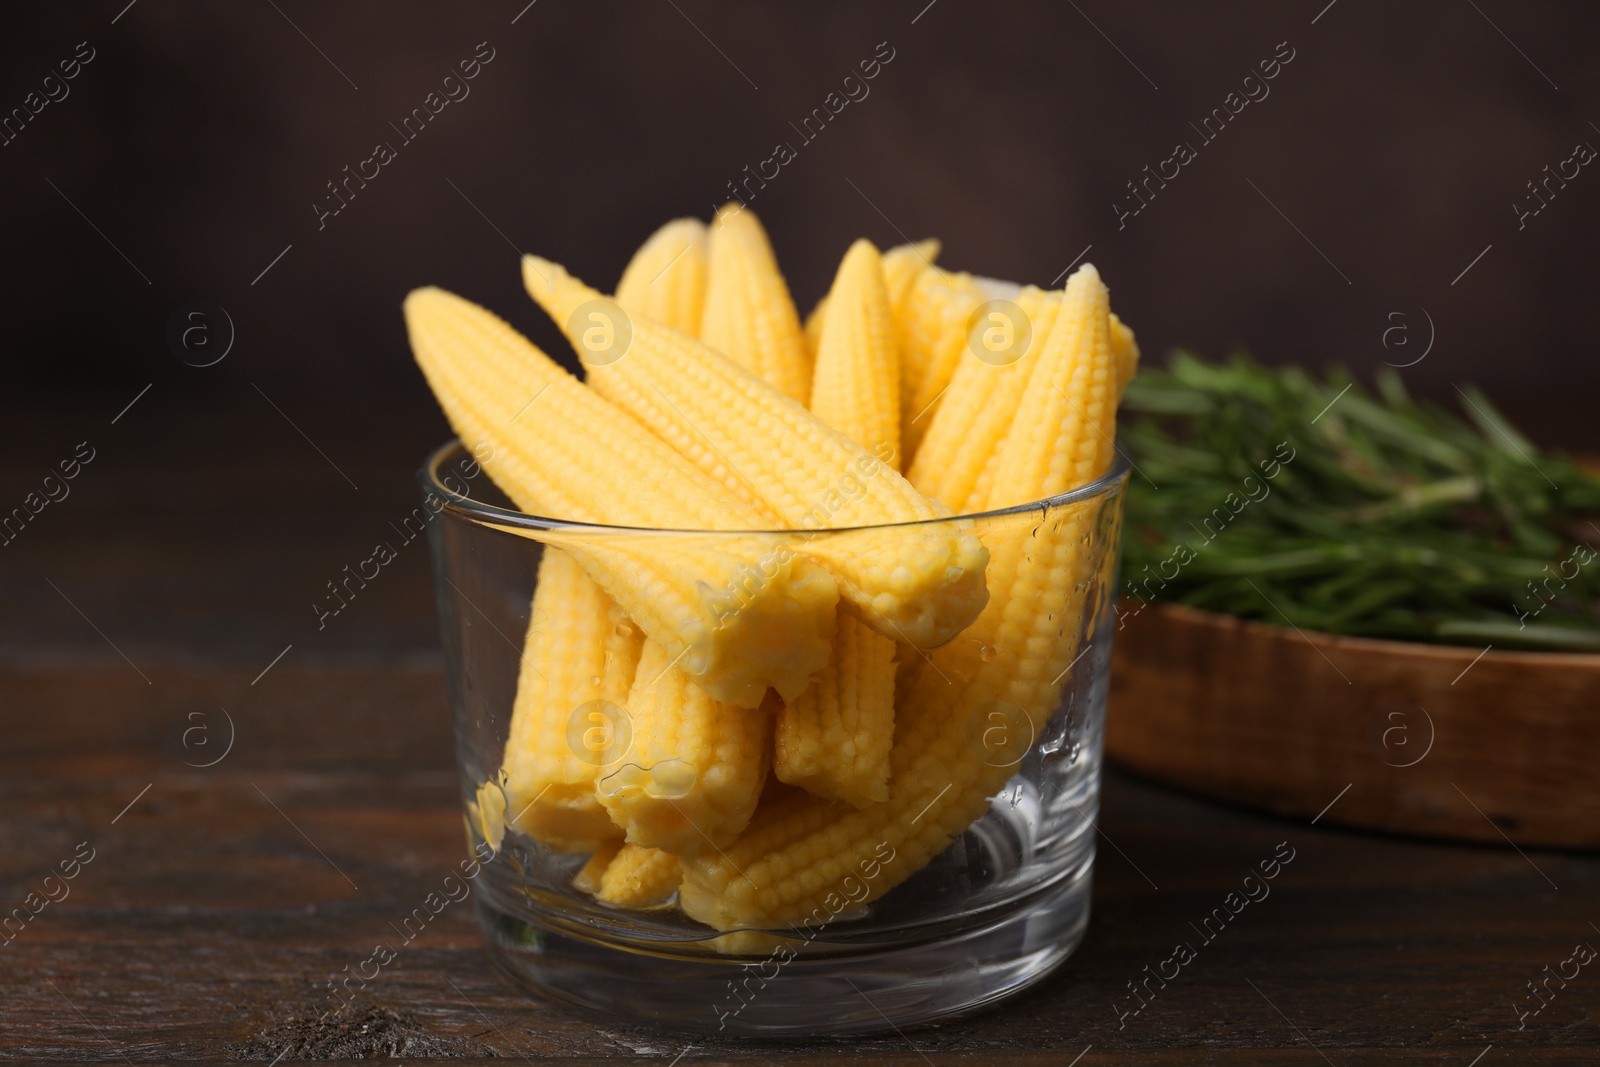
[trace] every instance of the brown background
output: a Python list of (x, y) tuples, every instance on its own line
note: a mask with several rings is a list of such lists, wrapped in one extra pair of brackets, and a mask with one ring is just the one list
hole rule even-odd
[[(254, 381), (312, 399), (332, 391), (396, 394), (420, 405), (421, 382), (405, 355), (397, 303), (408, 287), (431, 282), (454, 287), (529, 325), (539, 320), (520, 291), (511, 248), (461, 193), (517, 246), (561, 260), (598, 284), (612, 283), (633, 246), (660, 221), (720, 204), (728, 181), (790, 140), (800, 154), (751, 204), (768, 224), (802, 307), (809, 307), (850, 238), (943, 237), (949, 266), (1048, 283), (1087, 246), (1152, 355), (1182, 343), (1213, 353), (1243, 341), (1268, 360), (1372, 367), (1391, 311), (1432, 314), (1439, 343), (1407, 379), (1433, 393), (1466, 379), (1519, 396), (1594, 386), (1600, 371), (1587, 356), (1600, 224), (1588, 169), (1520, 233), (1511, 206), (1533, 178), (1595, 132), (1597, 11), (1585, 5), (1339, 0), (1312, 26), (1326, 0), (1257, 3), (1001, 4), (940, 0), (911, 24), (924, 3), (537, 3), (511, 26), (521, 4), (220, 4), (140, 1), (113, 26), (115, 1), (7, 13), (0, 105), (8, 109), (81, 39), (99, 55), (0, 157), (0, 223), (5, 229), (11, 387), (119, 395), (146, 382), (224, 404)], [(311, 206), (346, 163), (353, 166), (481, 40), (497, 52), (464, 101), (452, 105), (321, 233)], [(1164, 158), (1282, 40), (1297, 58), (1144, 212), (1119, 233), (1112, 205), (1143, 167)], [(221, 303), (238, 325), (237, 350), (207, 374), (184, 369), (167, 351), (163, 329), (170, 311), (189, 297)], [(793, 127), (884, 40), (897, 57), (814, 143), (802, 144)], [(442, 425), (395, 429), (404, 465)], [(53, 182), (152, 280), (149, 286), (46, 182)], [(1331, 267), (1261, 195), (1266, 194), (1338, 268)], [(294, 249), (255, 287), (249, 282), (289, 243)], [(1490, 242), (1495, 248), (1454, 288), (1449, 283)]]

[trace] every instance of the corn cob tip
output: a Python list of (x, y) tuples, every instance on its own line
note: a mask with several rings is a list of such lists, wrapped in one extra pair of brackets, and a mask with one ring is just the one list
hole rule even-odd
[(631, 347), (634, 329), (633, 318), (619, 302), (593, 289), (572, 275), (563, 266), (533, 255), (525, 255), (521, 264), (525, 289), (570, 339), (581, 362), (588, 368), (609, 365), (624, 357)]
[(548, 294), (553, 297), (563, 289), (567, 283), (573, 280), (571, 275), (559, 264), (532, 254), (524, 254), (521, 263), (525, 287), (538, 301), (543, 302), (539, 294)]
[(682, 868), (678, 857), (664, 851), (636, 845), (625, 845), (607, 864), (594, 894), (598, 902), (624, 908), (643, 909), (667, 902), (676, 892), (682, 877)]
[(892, 310), (884, 284), (881, 255), (872, 243), (862, 238), (853, 243), (841, 261), (830, 289), (826, 315), (820, 333), (810, 399), (811, 412), (828, 425), (868, 450), (886, 449), (898, 471), (900, 446), (899, 351), (893, 333)]
[(699, 333), (707, 278), (707, 227), (698, 219), (684, 218), (670, 221), (652, 234), (631, 258), (615, 289), (615, 302), (630, 313), (647, 316), (673, 328), (694, 335)]
[(865, 284), (865, 275), (880, 271), (877, 285), (882, 286), (882, 254), (872, 242), (864, 238), (858, 238), (849, 246), (836, 271), (830, 293), (847, 286)]
[(415, 301), (426, 300), (430, 294), (434, 294), (446, 292), (438, 287), (429, 285), (417, 287), (408, 292), (402, 302), (402, 307), (408, 314)]
[[(935, 263), (942, 250), (942, 242), (936, 238), (925, 238), (925, 239), (903, 246), (927, 265)], [(891, 249), (891, 254), (896, 250)]]
[(693, 217), (681, 217), (669, 221), (657, 229), (641, 248), (657, 245), (669, 245), (675, 249), (687, 243), (694, 244), (702, 243), (705, 237), (707, 226), (700, 219)]
[(755, 214), (736, 202), (721, 208), (709, 230), (707, 257), (707, 289), (699, 339), (745, 367), (783, 393), (804, 404), (810, 389), (810, 358), (800, 320), (768, 236)]
[(937, 238), (928, 238), (892, 247), (882, 252), (882, 266), (889, 295), (898, 317), (904, 310), (904, 304), (911, 288), (918, 276), (924, 272), (939, 274), (950, 273), (937, 265), (937, 260), (942, 250), (942, 244)]
[[(624, 290), (632, 281), (645, 286), (653, 285), (661, 275), (675, 268), (687, 268), (697, 256), (703, 259), (707, 236), (707, 225), (695, 218), (678, 218), (670, 221), (659, 228), (642, 244), (631, 259), (617, 287), (617, 299), (622, 303)], [(648, 275), (634, 280), (629, 277), (642, 268), (647, 269)]]
[(748, 222), (753, 222), (759, 227), (759, 222), (754, 212), (750, 210), (744, 202), (737, 200), (731, 200), (726, 203), (715, 212), (711, 226), (713, 228), (718, 228), (748, 213)]
[(601, 890), (603, 875), (614, 860), (623, 846), (621, 841), (607, 843), (598, 847), (570, 882), (573, 888), (592, 896)]
[(448, 309), (472, 307), (471, 303), (458, 295), (437, 286), (430, 285), (415, 288), (407, 294), (402, 303), (402, 309), (408, 330), (408, 334), (413, 335), (419, 323), (429, 314)]
[(1137, 373), (1140, 357), (1140, 352), (1134, 331), (1130, 328), (1113, 312), (1109, 314), (1111, 345), (1117, 371), (1118, 393), (1119, 399), (1129, 380)]
[(992, 509), (1017, 505), (1082, 486), (1102, 474), (1112, 454), (1118, 383), (1110, 336), (1108, 292), (1096, 269), (1087, 263), (1068, 280), (1061, 303), (1005, 438), (994, 458), (994, 475), (984, 504)]
[(836, 274), (843, 274), (845, 270), (845, 264), (850, 263), (853, 257), (857, 259), (868, 254), (875, 256), (881, 255), (877, 247), (867, 238), (857, 238), (851, 244), (842, 258), (840, 267)]
[(1109, 319), (1114, 343), (1122, 345), (1131, 350), (1132, 360), (1137, 363), (1139, 352), (1135, 332), (1123, 322), (1115, 312), (1110, 312)]

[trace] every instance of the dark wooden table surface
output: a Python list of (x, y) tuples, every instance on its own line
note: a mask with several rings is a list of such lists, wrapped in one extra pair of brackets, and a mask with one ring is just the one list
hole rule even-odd
[[(76, 854), (92, 856), (65, 885), (68, 896), (46, 904), (0, 948), (0, 1056), (27, 1061), (282, 1060), (358, 1056), (513, 1058), (561, 1063), (1481, 1064), (1600, 1063), (1600, 966), (1551, 983), (1548, 1006), (1518, 1027), (1541, 983), (1582, 941), (1600, 945), (1600, 857), (1444, 844), (1287, 821), (1197, 800), (1116, 771), (1108, 774), (1093, 919), (1081, 951), (1050, 979), (1014, 1002), (970, 1019), (876, 1038), (753, 1046), (685, 1038), (589, 1018), (523, 993), (489, 967), (469, 905), (451, 906), (336, 1021), (317, 1020), (328, 1007), (324, 982), (369, 953), (464, 854), (428, 571), (422, 548), (410, 548), (341, 615), (319, 631), (311, 604), (343, 565), (368, 555), (388, 524), (413, 506), (408, 463), (379, 445), (332, 445), (325, 466), (266, 404), (204, 412), (155, 394), (114, 428), (113, 402), (9, 425), (31, 443), (0, 468), (0, 491), (19, 500), (56, 457), (92, 436), (101, 452), (74, 484), (73, 496), (44, 510), (0, 555), (0, 912), (60, 894), (48, 876)], [(1135, 1016), (1128, 989), (1286, 840), (1296, 850), (1267, 899), (1252, 905)], [(337, 410), (301, 414), (300, 423), (317, 438)], [(220, 444), (248, 437), (269, 443), (249, 454)]]

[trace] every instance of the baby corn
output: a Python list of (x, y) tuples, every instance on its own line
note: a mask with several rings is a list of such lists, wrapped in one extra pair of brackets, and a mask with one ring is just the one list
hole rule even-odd
[(1109, 314), (1111, 345), (1115, 362), (1118, 387), (1117, 394), (1119, 400), (1128, 383), (1137, 371), (1140, 354), (1133, 331), (1120, 320), (1114, 312)]
[[(599, 748), (609, 744), (628, 694), (645, 637), (568, 554), (552, 547), (545, 550), (536, 589), (502, 774), (508, 806), (519, 828), (552, 847), (575, 852), (621, 834), (600, 803), (592, 784), (607, 755)], [(679, 219), (662, 226), (635, 254), (618, 285), (617, 301), (629, 310), (690, 331), (697, 329), (705, 283), (705, 226), (696, 219)]]
[(899, 317), (902, 324), (902, 428), (907, 461), (915, 455), (968, 344), (968, 318), (986, 298), (982, 287), (970, 276), (931, 268), (915, 272), (903, 298)]
[(810, 362), (799, 318), (765, 232), (754, 213), (736, 201), (721, 208), (710, 227), (708, 280), (699, 337), (707, 344), (742, 365), (786, 395), (804, 404), (810, 392)]
[[(1113, 406), (1119, 401), (1128, 381), (1136, 371), (1139, 352), (1132, 331), (1119, 320), (1115, 313), (1109, 313), (1111, 354), (1116, 373), (1116, 385)], [(960, 507), (963, 512), (970, 513), (1008, 506), (993, 501), (991, 491), (995, 475), (1003, 458), (1003, 449), (997, 445), (990, 453), (982, 473)], [(996, 398), (995, 407), (1008, 412), (1008, 420), (1015, 418), (1021, 395), (1007, 395), (1004, 399)], [(1048, 333), (1052, 312), (1040, 315), (1041, 329)]]
[[(904, 307), (911, 287), (918, 275), (925, 269), (932, 269), (940, 250), (940, 242), (935, 239), (926, 239), (919, 242), (897, 246), (882, 255), (882, 265), (885, 287), (893, 317), (897, 345), (904, 346)], [(815, 359), (820, 342), (828, 297), (824, 294), (805, 321), (804, 330), (808, 350)]]
[[(801, 928), (827, 926), (906, 881), (982, 817), (1062, 703), (1081, 649), (1104, 626), (1115, 569), (1116, 501), (1112, 495), (990, 520), (953, 518), (1054, 497), (1101, 476), (1114, 458), (1115, 407), (1138, 366), (1139, 348), (1091, 265), (1051, 293), (935, 269), (936, 241), (878, 251), (865, 240), (850, 245), (828, 292), (802, 327), (762, 226), (743, 204), (727, 204), (709, 227), (692, 218), (669, 221), (636, 251), (610, 299), (543, 258), (523, 257), (524, 285), (576, 347), (589, 377), (583, 385), (491, 313), (435, 288), (414, 291), (404, 305), (415, 356), (457, 433), (520, 509), (562, 521), (510, 532), (544, 544), (502, 764), (469, 805), (469, 824), (497, 849), (507, 826), (559, 851), (590, 853), (571, 885), (603, 905), (641, 910), (671, 904), (718, 931), (718, 951), (768, 951)], [(980, 346), (1021, 329), (1032, 337), (1026, 346)]]
[(912, 243), (896, 246), (883, 254), (882, 264), (885, 286), (891, 308), (897, 317), (903, 315), (913, 284), (925, 272), (938, 272), (934, 264), (941, 250), (940, 241), (931, 238)]
[(809, 400), (812, 414), (869, 451), (898, 457), (900, 435), (898, 397), (900, 375), (898, 351), (880, 255), (870, 242), (857, 240), (842, 261), (832, 288)]
[(786, 703), (777, 716), (774, 744), (774, 772), (781, 781), (802, 787), (817, 797), (844, 800), (858, 807), (888, 799), (889, 757), (894, 738), (895, 642), (875, 632), (858, 619), (841, 611), (831, 660), (817, 674), (811, 687), (795, 701)]
[(1063, 300), (999, 452), (997, 473), (985, 507), (1001, 508), (1059, 494), (1090, 482), (1104, 470), (1113, 447), (1119, 372), (1112, 348), (1107, 291), (1094, 266), (1086, 263), (1070, 278)]
[(600, 891), (603, 875), (606, 870), (625, 845), (619, 840), (600, 845), (595, 850), (572, 880), (573, 887), (592, 896)]
[(627, 701), (632, 736), (630, 748), (605, 765), (597, 784), (600, 800), (616, 824), (624, 828), (627, 842), (689, 856), (728, 844), (743, 829), (755, 807), (765, 781), (770, 708), (745, 709), (714, 700), (682, 671), (659, 644), (646, 642)]
[(1011, 363), (988, 362), (964, 347), (959, 364), (912, 463), (907, 477), (923, 492), (944, 502), (960, 514), (978, 511), (973, 492), (989, 458), (995, 454), (1014, 419), (1033, 367), (1038, 363), (1062, 295), (1029, 287), (1018, 296), (1016, 303), (1028, 320), (1031, 337), (1027, 351)]
[[(639, 527), (734, 530), (759, 528), (766, 522), (633, 420), (580, 383), (502, 321), (478, 306), (439, 289), (420, 289), (406, 298), (405, 310), (414, 353), (449, 419), (501, 488), (524, 510), (570, 521)], [(567, 537), (554, 532), (541, 538), (561, 543), (640, 628), (674, 657), (681, 668), (719, 699), (755, 708), (769, 685), (792, 697), (804, 691), (811, 673), (826, 661), (838, 590), (828, 574), (761, 538), (676, 538), (670, 547), (643, 535), (637, 546), (625, 536)]]
[[(1097, 506), (1093, 502), (1067, 509), (1033, 531), (1004, 539), (991, 566), (992, 600), (974, 628), (974, 638), (933, 654), (943, 670), (918, 669), (907, 688), (893, 761), (889, 801), (844, 813), (817, 800), (792, 799), (762, 811), (732, 848), (687, 862), (679, 899), (686, 914), (719, 929), (790, 924), (838, 913), (838, 902), (873, 900), (917, 871), (986, 810), (989, 797), (1009, 779), (1014, 759), (994, 759), (979, 740), (986, 720), (1008, 707), (1015, 729), (1028, 731), (1019, 748), (1041, 729), (1054, 708), (1079, 641), (1077, 632), (1062, 633), (1056, 617), (1077, 618), (1106, 547), (1089, 526)], [(1063, 355), (1054, 365), (1037, 367), (1089, 413), (1110, 413), (1115, 380), (1105, 288), (1088, 266), (1071, 280), (1046, 350)], [(1092, 417), (1062, 420), (1007, 442), (1017, 468), (1002, 468), (996, 491), (1032, 499), (1061, 492), (1075, 471), (1098, 475), (1110, 462), (1111, 446)], [(979, 642), (998, 653), (985, 659), (971, 650)]]
[(693, 335), (699, 332), (707, 285), (707, 242), (705, 225), (695, 218), (672, 220), (657, 230), (634, 255), (624, 272), (615, 292), (616, 302), (631, 313), (647, 316), (671, 327)]
[[(885, 463), (729, 359), (686, 336), (644, 318), (631, 323), (631, 348), (623, 357), (590, 366), (593, 387), (680, 450), (715, 479), (742, 479), (753, 495), (787, 525), (798, 528), (916, 522), (949, 516), (948, 509), (922, 495)], [(801, 544), (801, 550), (824, 563), (842, 582), (844, 593), (874, 629), (920, 647), (938, 647), (975, 619), (986, 598), (982, 575), (988, 552), (971, 532), (935, 525), (820, 537)], [(574, 311), (600, 296), (555, 264), (531, 256), (524, 259), (524, 281), (530, 293), (581, 347), (581, 332), (570, 323)]]
[(808, 353), (814, 361), (820, 343), (823, 322), (825, 315), (826, 295), (824, 295), (804, 322), (804, 337)]
[(559, 851), (582, 852), (620, 835), (596, 797), (594, 785), (633, 682), (642, 637), (617, 606), (583, 571), (571, 554), (546, 546), (540, 565), (501, 774), (508, 823)]
[(594, 892), (597, 900), (619, 907), (635, 909), (646, 908), (665, 902), (676, 892), (682, 877), (682, 868), (678, 857), (660, 850), (629, 844), (623, 846), (607, 864)]
[[(893, 737), (895, 641), (872, 631), (856, 617), (840, 613), (832, 658), (797, 701), (787, 702), (777, 717), (773, 769), (778, 778), (821, 797), (842, 799), (859, 806), (887, 799), (888, 759)], [(831, 292), (815, 370), (811, 406), (813, 414), (860, 444), (891, 456), (898, 453), (898, 355), (880, 257), (871, 243), (857, 240), (843, 259)]]

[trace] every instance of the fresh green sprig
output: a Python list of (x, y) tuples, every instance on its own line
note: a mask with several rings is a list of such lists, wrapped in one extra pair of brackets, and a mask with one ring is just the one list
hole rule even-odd
[(1475, 388), (1460, 389), (1463, 418), (1434, 403), (1413, 399), (1392, 369), (1381, 371), (1371, 392), (1337, 368), (1320, 381), (1299, 368), (1268, 369), (1243, 355), (1215, 364), (1179, 352), (1166, 370), (1145, 370), (1127, 386), (1123, 443), (1136, 467), (1129, 493), (1123, 568), (1123, 593), (1138, 600), (1169, 600), (1300, 629), (1448, 643), (1568, 650), (1600, 650), (1600, 480), (1561, 454), (1539, 451)]

